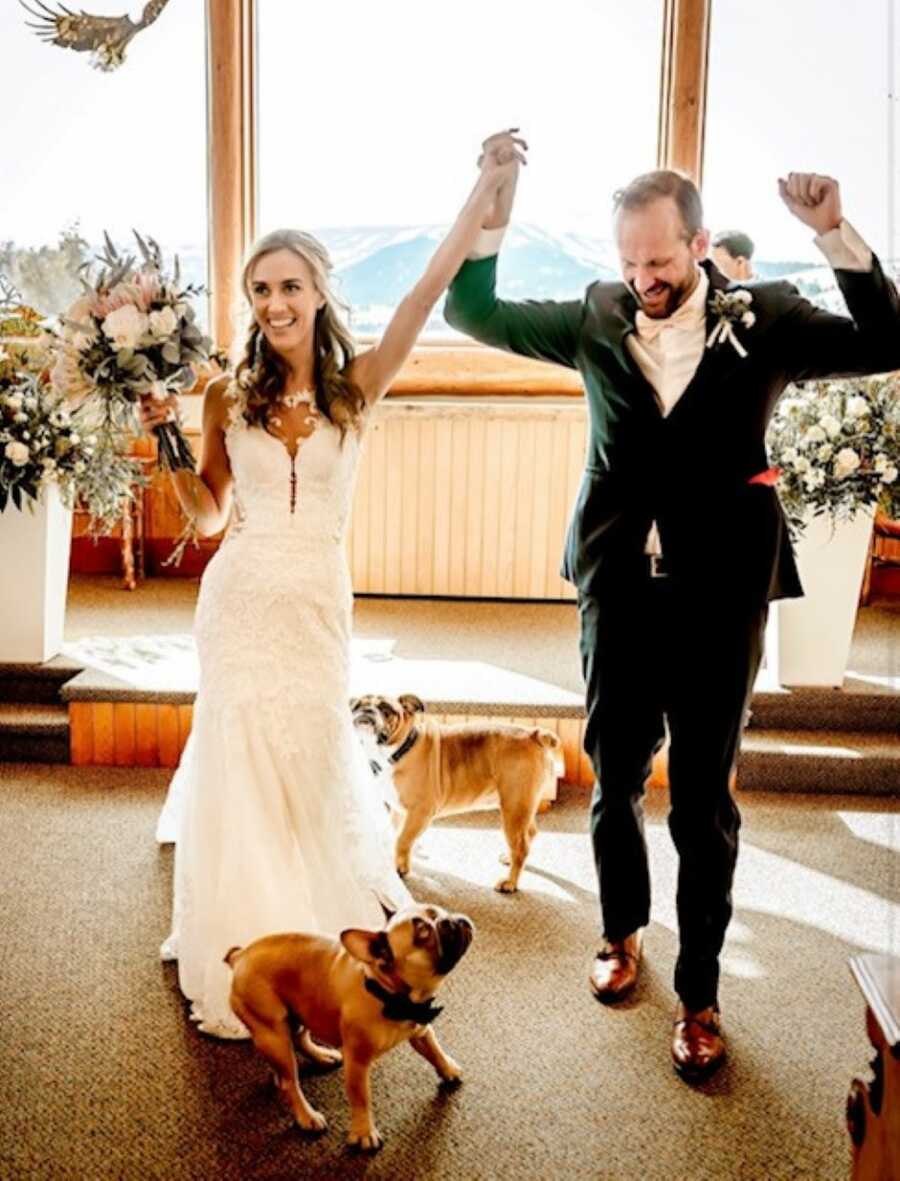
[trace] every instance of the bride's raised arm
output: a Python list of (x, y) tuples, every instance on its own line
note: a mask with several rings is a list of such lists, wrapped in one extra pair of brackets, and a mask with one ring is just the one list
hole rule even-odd
[(444, 293), (475, 244), (482, 228), (492, 220), (502, 190), (502, 203), (510, 203), (520, 163), (524, 163), (524, 141), (506, 134), (506, 142), (512, 145), (501, 153), (485, 152), (478, 179), (449, 232), (435, 252), (421, 277), (399, 305), (378, 344), (357, 356), (350, 366), (351, 376), (371, 405), (385, 394), (414, 346), (436, 303)]

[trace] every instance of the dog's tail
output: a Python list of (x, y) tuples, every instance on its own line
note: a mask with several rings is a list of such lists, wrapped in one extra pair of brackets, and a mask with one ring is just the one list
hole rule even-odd
[(224, 962), (233, 968), (235, 963), (235, 959), (243, 949), (239, 946), (235, 946), (230, 948), (224, 957)]
[(549, 752), (553, 762), (553, 768), (557, 778), (562, 778), (565, 773), (565, 762), (562, 741), (558, 735), (546, 729), (537, 728), (531, 733), (534, 740)]

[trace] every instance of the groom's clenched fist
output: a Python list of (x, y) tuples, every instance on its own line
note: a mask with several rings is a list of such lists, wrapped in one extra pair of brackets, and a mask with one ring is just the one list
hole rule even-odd
[(792, 214), (815, 231), (818, 236), (838, 226), (842, 219), (842, 212), (839, 185), (835, 179), (825, 175), (790, 172), (787, 179), (779, 178), (778, 183), (781, 198)]

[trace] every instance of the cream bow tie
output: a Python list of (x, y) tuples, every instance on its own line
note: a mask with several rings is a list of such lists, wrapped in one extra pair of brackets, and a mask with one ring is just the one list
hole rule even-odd
[(698, 309), (686, 301), (678, 307), (671, 315), (665, 318), (652, 318), (648, 316), (640, 309), (636, 312), (635, 321), (635, 329), (638, 336), (643, 342), (650, 343), (655, 340), (664, 327), (671, 326), (686, 329), (696, 326), (699, 318)]

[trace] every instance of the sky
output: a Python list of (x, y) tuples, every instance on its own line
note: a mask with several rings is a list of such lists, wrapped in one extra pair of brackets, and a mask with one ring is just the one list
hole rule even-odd
[[(518, 124), (532, 148), (519, 188), (515, 218), (547, 229), (608, 236), (611, 192), (638, 172), (655, 167), (662, 0), (556, 0), (551, 8), (506, 0), (456, 0), (452, 6), (425, 0), (333, 0), (328, 4), (259, 0), (260, 232), (284, 224), (305, 227), (450, 222), (472, 183), (480, 140), (493, 130)], [(896, 225), (890, 243), (888, 141), (899, 144), (897, 98), (889, 99), (890, 68), (900, 84), (900, 0), (856, 0), (852, 19), (845, 0), (713, 0), (704, 199), (710, 229), (742, 228), (756, 239), (761, 258), (817, 258), (807, 230), (788, 215), (777, 198), (776, 177), (789, 169), (829, 172), (841, 181), (847, 215), (880, 253), (900, 256)], [(76, 219), (91, 241), (106, 227), (122, 238), (133, 224), (173, 248), (206, 243), (204, 6), (201, 0), (172, 0), (157, 22), (133, 41), (124, 67), (110, 75), (89, 68), (87, 56), (43, 44), (25, 25), (26, 15), (15, 0), (0, 0), (0, 41), (4, 45), (3, 166), (0, 176), (0, 238), (32, 243), (54, 240), (62, 227)], [(137, 15), (142, 5), (123, 0), (83, 0), (90, 12)], [(895, 20), (893, 45), (887, 46), (891, 7)]]

